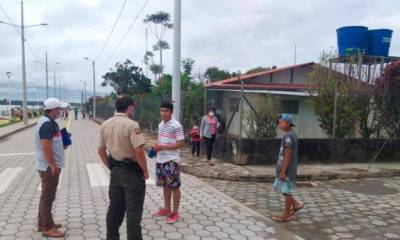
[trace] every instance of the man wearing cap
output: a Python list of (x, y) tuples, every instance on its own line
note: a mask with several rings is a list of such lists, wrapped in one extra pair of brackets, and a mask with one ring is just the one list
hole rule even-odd
[(44, 103), (44, 115), (39, 120), (36, 127), (36, 145), (37, 167), (41, 181), (41, 192), (38, 215), (38, 232), (43, 231), (42, 236), (58, 238), (64, 237), (65, 233), (57, 229), (62, 225), (54, 223), (51, 211), (55, 198), (61, 170), (64, 166), (64, 148), (62, 140), (62, 136), (58, 125), (55, 119), (60, 118), (61, 102), (55, 98), (49, 98)]
[(147, 163), (143, 147), (145, 142), (137, 122), (131, 119), (134, 112), (134, 102), (132, 98), (128, 96), (123, 95), (116, 98), (116, 112), (114, 116), (102, 123), (100, 130), (100, 140), (98, 152), (102, 161), (111, 171), (109, 191), (110, 202), (106, 218), (107, 234), (107, 240), (120, 240), (119, 228), (122, 223), (126, 212), (127, 222), (127, 240), (142, 240), (141, 223), (145, 193), (145, 181), (148, 177)]

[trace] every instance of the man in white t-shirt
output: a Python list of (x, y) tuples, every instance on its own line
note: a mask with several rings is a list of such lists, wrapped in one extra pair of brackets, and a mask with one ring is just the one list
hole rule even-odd
[[(154, 145), (153, 148), (157, 153), (156, 173), (157, 179), (157, 186), (163, 186), (164, 203), (164, 207), (152, 215), (157, 217), (164, 216), (168, 216), (167, 223), (173, 224), (179, 220), (179, 213), (178, 213), (181, 195), (180, 188), (181, 183), (180, 176), (180, 150), (184, 145), (184, 132), (181, 124), (176, 120), (172, 118), (173, 108), (173, 104), (169, 102), (163, 102), (160, 107), (160, 112), (162, 120), (158, 127), (158, 144)], [(173, 209), (171, 212), (171, 196), (173, 199)]]

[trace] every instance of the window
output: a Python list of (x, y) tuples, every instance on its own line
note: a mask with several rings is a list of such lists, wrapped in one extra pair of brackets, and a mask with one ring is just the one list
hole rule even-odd
[(229, 108), (230, 112), (234, 112), (237, 108), (237, 105), (240, 100), (240, 98), (230, 98), (229, 101)]
[(283, 113), (296, 114), (300, 113), (299, 112), (299, 101), (297, 100), (282, 100), (282, 107)]

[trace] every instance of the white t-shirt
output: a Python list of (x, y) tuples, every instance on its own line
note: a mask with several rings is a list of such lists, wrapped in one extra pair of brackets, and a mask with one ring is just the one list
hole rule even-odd
[[(174, 144), (179, 141), (184, 140), (184, 133), (182, 125), (177, 121), (175, 119), (171, 119), (171, 120), (167, 122), (161, 121), (158, 127), (158, 140), (159, 144)], [(180, 148), (175, 150), (164, 150), (157, 152), (157, 163), (165, 163), (171, 161), (171, 160), (179, 164), (180, 162)]]

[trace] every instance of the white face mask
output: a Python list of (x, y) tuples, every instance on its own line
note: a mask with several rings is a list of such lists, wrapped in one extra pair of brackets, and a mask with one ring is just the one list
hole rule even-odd
[(214, 116), (214, 112), (209, 112), (209, 116)]
[(192, 128), (194, 129), (198, 129), (200, 127), (196, 126), (194, 127)]

